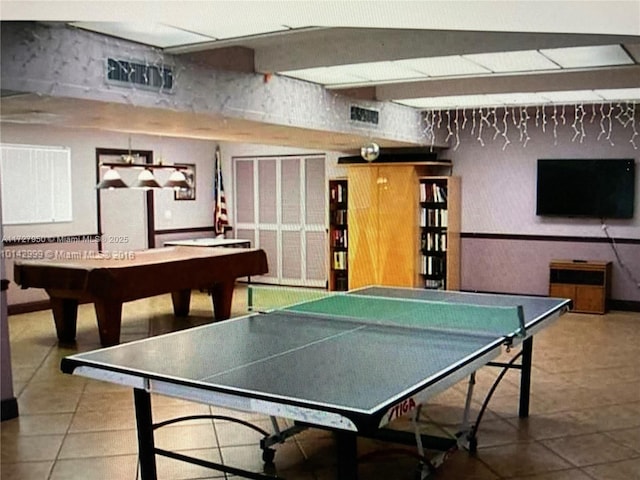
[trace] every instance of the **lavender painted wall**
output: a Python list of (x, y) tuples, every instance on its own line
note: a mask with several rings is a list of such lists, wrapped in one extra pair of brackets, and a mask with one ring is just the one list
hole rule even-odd
[[(555, 134), (550, 109), (546, 112), (544, 133), (539, 109), (528, 109), (529, 117), (523, 137), (523, 129), (514, 124), (512, 111), (507, 118), (507, 137), (511, 143), (505, 146), (503, 117), (498, 113), (496, 125), (498, 132), (490, 125), (484, 125), (482, 142), (478, 140), (478, 121), (473, 135), (471, 111), (464, 130), (455, 131), (455, 121), (450, 124), (452, 135), (449, 140), (453, 147), (441, 155), (454, 161), (454, 174), (462, 176), (462, 288), (471, 290), (539, 294), (546, 294), (548, 287), (548, 264), (551, 259), (574, 259), (609, 260), (614, 262), (612, 297), (617, 300), (640, 301), (640, 288), (622, 269), (598, 219), (559, 218), (535, 216), (537, 158), (633, 158), (638, 163), (640, 156), (640, 136), (634, 135), (640, 128), (640, 114), (623, 124), (627, 117), (614, 118), (626, 107), (618, 110), (614, 104), (613, 114), (608, 117), (609, 105), (605, 106), (602, 117), (599, 104), (594, 112), (585, 105), (585, 116), (580, 109), (577, 122), (574, 110), (566, 108), (564, 126), (557, 110)], [(619, 257), (636, 279), (640, 277), (640, 228), (640, 164), (636, 168), (636, 201), (634, 218), (630, 220), (604, 220), (611, 237), (637, 241), (618, 245)], [(473, 238), (472, 234), (491, 234), (491, 238)], [(574, 237), (572, 242), (562, 241), (558, 237)], [(440, 134), (448, 135), (446, 128)]]
[[(612, 299), (636, 301), (640, 300), (637, 287), (616, 261), (615, 255), (609, 244), (566, 241), (465, 238), (462, 243), (462, 264), (463, 268), (462, 289), (469, 290), (544, 295), (548, 294), (549, 278), (549, 264), (551, 260), (582, 259), (613, 261), (612, 286)], [(637, 278), (640, 273), (639, 245), (619, 244), (617, 248), (620, 256)]]

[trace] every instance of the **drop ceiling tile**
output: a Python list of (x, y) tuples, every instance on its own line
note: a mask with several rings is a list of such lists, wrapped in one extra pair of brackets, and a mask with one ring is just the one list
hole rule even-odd
[(489, 70), (479, 65), (460, 56), (449, 56), (400, 60), (395, 63), (397, 63), (432, 77), (452, 76), (478, 74), (486, 74), (491, 73)]
[(486, 95), (463, 95), (461, 96), (450, 96), (428, 97), (409, 99), (404, 99), (397, 102), (412, 107), (428, 109), (450, 109), (462, 107), (466, 107), (483, 106), (487, 105), (488, 100)]
[(327, 86), (347, 84), (356, 84), (366, 82), (365, 78), (359, 77), (336, 68), (332, 67), (320, 67), (318, 68), (313, 68), (281, 72), (281, 74), (295, 78)]
[(560, 68), (559, 66), (535, 50), (528, 50), (526, 51), (503, 52), (463, 55), (463, 58), (474, 62), (492, 72), (498, 73), (519, 72), (547, 70), (556, 70)]
[(213, 38), (166, 25), (140, 22), (75, 22), (70, 25), (80, 28), (109, 35), (160, 48), (164, 48), (193, 43), (211, 41)]
[(494, 100), (496, 105), (519, 105), (523, 106), (532, 105), (539, 105), (548, 102), (548, 99), (538, 93), (532, 92), (530, 93), (508, 93), (488, 95), (489, 99)]
[(381, 82), (387, 82), (396, 80), (419, 79), (425, 78), (426, 75), (406, 66), (400, 62), (396, 61), (385, 61), (381, 62), (376, 62), (355, 64), (342, 66), (331, 67), (347, 74), (359, 77), (364, 78), (370, 81)]
[(602, 97), (603, 99), (613, 101), (627, 101), (640, 102), (640, 88), (628, 88), (624, 89), (600, 89), (593, 91), (598, 95)]
[(598, 102), (603, 99), (592, 90), (577, 90), (575, 91), (549, 91), (539, 92), (539, 94), (553, 103), (559, 103), (563, 104), (587, 102)]
[(565, 48), (545, 49), (539, 50), (543, 55), (559, 65), (563, 68), (582, 68), (603, 66), (622, 65), (633, 64), (633, 61), (620, 45), (605, 45), (601, 46), (594, 46)]

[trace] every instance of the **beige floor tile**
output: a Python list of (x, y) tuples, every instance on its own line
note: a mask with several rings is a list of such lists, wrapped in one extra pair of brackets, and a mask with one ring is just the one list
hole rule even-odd
[(62, 413), (69, 413), (75, 411), (81, 396), (83, 387), (79, 386), (65, 386), (59, 387), (50, 382), (31, 382), (24, 390), (18, 398), (19, 411), (23, 414)]
[(66, 436), (60, 450), (59, 459), (65, 459), (95, 457), (105, 457), (117, 455), (137, 454), (137, 435), (135, 430), (127, 430), (123, 431), (94, 432), (84, 433), (71, 433)]
[(632, 428), (628, 429), (625, 429), (606, 432), (607, 437), (608, 436), (617, 442), (629, 448), (633, 449), (640, 454), (640, 428)]
[[(258, 445), (241, 445), (237, 446), (226, 446), (221, 448), (222, 457), (224, 464), (237, 468), (254, 472), (260, 472), (273, 473), (273, 468), (265, 465), (262, 459), (262, 452)], [(276, 455), (277, 459), (275, 460), (276, 470), (277, 471), (280, 458)]]
[(563, 413), (540, 414), (532, 415), (527, 418), (514, 418), (506, 420), (512, 425), (529, 438), (536, 440), (558, 438), (575, 435), (593, 433), (599, 431), (599, 426), (592, 424), (583, 422), (572, 412), (561, 412)]
[(543, 402), (545, 413), (567, 412), (573, 410), (578, 406), (582, 408), (602, 407), (612, 403), (603, 390), (593, 387), (574, 387), (572, 388), (564, 388), (553, 390), (549, 390), (539, 395), (535, 395)]
[(54, 461), (45, 461), (43, 462), (32, 462), (10, 463), (3, 463), (0, 466), (0, 477), (3, 480), (49, 480), (49, 475), (54, 465)]
[(565, 470), (524, 477), (514, 477), (509, 480), (592, 480), (592, 478), (581, 470), (579, 469), (568, 469), (570, 470)]
[(181, 450), (217, 447), (216, 433), (212, 421), (208, 424), (203, 424), (179, 426), (168, 426), (157, 429), (154, 435), (155, 441), (155, 445), (166, 450)]
[(474, 456), (470, 455), (465, 451), (458, 451), (451, 455), (440, 468), (437, 473), (438, 480), (496, 480), (499, 478), (497, 474), (489, 469), (480, 459)]
[(577, 421), (584, 425), (599, 431), (604, 432), (634, 427), (640, 427), (640, 402), (617, 405), (609, 405), (599, 408), (594, 408), (578, 409), (572, 412), (572, 415), (576, 417)]
[(499, 419), (494, 420), (483, 420), (480, 424), (477, 434), (478, 444), (485, 447), (526, 442), (530, 440), (527, 434), (526, 430), (520, 429), (505, 420)]
[(102, 410), (93, 410), (77, 411), (74, 415), (69, 428), (69, 433), (96, 432), (102, 431), (125, 430), (130, 430), (136, 428), (135, 414), (132, 408), (125, 408), (118, 410), (109, 410), (108, 413)]
[(614, 462), (631, 458), (638, 455), (638, 452), (630, 448), (626, 447), (615, 441), (610, 437), (601, 433), (600, 433), (542, 441), (541, 443), (568, 461), (573, 465), (581, 467), (609, 462)]
[(619, 404), (635, 402), (640, 402), (640, 372), (634, 381), (627, 381), (609, 384), (603, 393), (604, 398), (608, 401), (609, 404)]
[[(156, 464), (158, 476), (158, 480), (185, 480), (219, 478), (224, 478), (224, 472), (219, 471), (162, 456), (156, 456)], [(202, 449), (178, 451), (180, 454), (193, 457), (213, 463), (222, 463), (222, 459), (218, 448), (212, 449)]]
[[(239, 424), (226, 421), (215, 421), (215, 426), (218, 438), (218, 442), (221, 447), (244, 445), (257, 445), (263, 437), (262, 434), (252, 429)], [(251, 423), (267, 432), (272, 432), (271, 422), (266, 419), (261, 421), (252, 421)]]
[(589, 387), (595, 386), (600, 387), (607, 385), (637, 381), (640, 376), (640, 373), (637, 366), (618, 366), (614, 368), (598, 368), (578, 371), (571, 374), (573, 382), (580, 386)]
[(115, 391), (103, 391), (83, 392), (78, 402), (77, 411), (81, 412), (94, 411), (103, 412), (106, 416), (112, 411), (129, 410), (133, 410), (134, 400), (132, 389), (124, 389)]
[(40, 435), (36, 436), (14, 435), (2, 435), (1, 442), (1, 463), (33, 462), (49, 460), (54, 460), (57, 456), (64, 439), (64, 435)]
[(418, 460), (406, 455), (396, 455), (394, 456), (382, 457), (359, 462), (358, 468), (359, 478), (365, 480), (381, 479), (396, 480), (409, 480), (414, 479), (419, 466)]
[(70, 426), (72, 420), (73, 414), (69, 413), (61, 414), (43, 414), (33, 415), (23, 414), (16, 418), (2, 422), (2, 436), (15, 435), (37, 435), (60, 434), (65, 434)]
[(505, 477), (509, 477), (538, 474), (568, 468), (572, 466), (560, 457), (545, 447), (535, 442), (529, 443), (521, 443), (484, 448), (480, 447), (477, 455), (480, 460), (499, 475)]
[[(288, 479), (288, 471), (305, 472), (312, 472), (316, 473), (324, 471), (334, 471), (336, 463), (336, 456), (335, 443), (332, 437), (318, 437), (312, 440), (307, 438), (303, 441), (294, 440), (298, 450), (291, 457), (287, 455), (291, 450), (290, 440), (286, 443), (287, 449), (281, 449), (282, 445), (275, 446), (276, 453), (274, 461), (279, 472), (282, 471), (282, 476)], [(335, 479), (335, 474), (333, 474), (330, 478)]]
[(112, 456), (93, 458), (69, 459), (61, 459), (56, 462), (49, 480), (113, 480), (117, 479), (128, 480), (135, 480), (137, 468), (137, 455), (122, 455), (120, 456)]
[(640, 480), (640, 458), (639, 458), (618, 462), (583, 468), (585, 472), (597, 480)]

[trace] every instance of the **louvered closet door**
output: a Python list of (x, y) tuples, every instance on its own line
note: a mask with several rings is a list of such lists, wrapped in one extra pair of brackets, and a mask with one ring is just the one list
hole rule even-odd
[(269, 274), (258, 278), (258, 281), (288, 285), (315, 286), (324, 286), (326, 282), (326, 244), (325, 221), (326, 215), (325, 184), (325, 161), (323, 156), (286, 156), (288, 157), (234, 158), (234, 164), (236, 232), (238, 237), (252, 239), (254, 245), (265, 250), (269, 263)]

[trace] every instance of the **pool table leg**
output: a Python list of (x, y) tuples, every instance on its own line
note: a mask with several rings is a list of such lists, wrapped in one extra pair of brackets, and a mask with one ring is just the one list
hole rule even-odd
[(174, 312), (175, 316), (180, 317), (186, 317), (189, 313), (190, 307), (191, 289), (186, 289), (184, 290), (176, 291), (171, 293)]
[(233, 297), (233, 293), (235, 285), (235, 279), (225, 281), (214, 284), (210, 290), (214, 311), (214, 316), (216, 320), (225, 320), (230, 318)]
[(95, 308), (101, 344), (103, 347), (115, 345), (119, 344), (120, 338), (122, 314), (122, 304), (124, 303), (112, 300), (107, 301), (95, 301)]
[(57, 336), (61, 343), (75, 343), (77, 320), (78, 300), (69, 298), (51, 297), (50, 302), (56, 328)]

